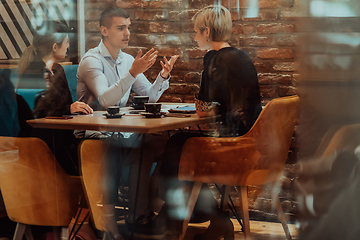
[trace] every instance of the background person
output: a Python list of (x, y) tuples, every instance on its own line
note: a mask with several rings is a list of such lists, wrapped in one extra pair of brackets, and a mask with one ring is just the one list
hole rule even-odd
[(92, 113), (93, 111), (87, 104), (77, 101), (73, 103), (64, 70), (58, 62), (66, 57), (66, 54), (69, 47), (69, 30), (66, 26), (59, 22), (50, 21), (46, 23), (35, 32), (34, 37), (33, 44), (28, 47), (20, 58), (18, 72), (19, 77), (18, 81), (21, 83), (32, 81), (40, 81), (45, 82), (46, 90), (40, 93), (35, 100), (34, 113), (36, 117), (55, 116), (61, 116), (65, 114), (70, 114), (78, 112), (86, 114)]
[[(200, 49), (209, 50), (204, 57), (204, 69), (202, 73), (200, 90), (196, 98), (196, 107), (198, 115), (202, 117), (216, 113), (220, 115), (220, 120), (215, 123), (216, 126), (210, 135), (218, 137), (231, 137), (244, 135), (251, 128), (261, 111), (260, 93), (256, 69), (250, 57), (243, 51), (230, 46), (228, 42), (231, 35), (232, 25), (231, 14), (226, 8), (220, 5), (211, 5), (200, 10), (193, 18), (196, 35), (195, 39)], [(179, 164), (182, 148), (186, 140), (192, 137), (199, 137), (198, 134), (180, 133), (172, 136), (166, 146), (161, 173), (164, 178), (165, 190), (164, 196), (167, 208), (164, 209), (174, 226), (170, 226), (172, 230), (181, 234), (181, 229), (183, 217), (177, 214), (182, 207), (171, 200), (171, 193), (180, 192), (182, 196), (187, 196), (188, 190), (192, 183), (179, 181), (177, 177)], [(216, 201), (213, 197), (209, 188), (204, 183), (194, 210), (193, 220), (212, 220), (205, 234), (197, 235), (193, 239), (217, 239), (222, 236), (226, 239), (233, 239), (233, 227), (227, 213), (221, 212)], [(215, 109), (213, 102), (219, 102)]]
[[(46, 86), (45, 90), (39, 93), (36, 97), (33, 112), (36, 118), (42, 118), (48, 116), (58, 117), (67, 114), (71, 114), (79, 112), (85, 114), (89, 114), (94, 111), (85, 103), (77, 101), (73, 103), (64, 70), (57, 62), (65, 58), (69, 45), (69, 31), (67, 27), (59, 22), (48, 21), (44, 25), (35, 32), (33, 43), (24, 52), (19, 62), (18, 75), (19, 84), (36, 82)], [(78, 175), (77, 147), (78, 143), (71, 130), (59, 130), (35, 129), (34, 134), (46, 142), (65, 171), (69, 174)]]
[[(21, 96), (16, 94), (14, 87), (10, 79), (11, 70), (7, 69), (0, 69), (0, 125), (2, 126), (0, 129), (0, 136), (11, 136), (9, 137), (23, 136), (20, 132), (27, 133), (26, 129), (31, 128), (26, 122), (26, 113), (30, 113), (29, 119), (33, 118), (32, 113), (30, 109), (25, 101)], [(10, 220), (6, 215), (0, 218), (0, 240), (8, 240), (12, 239), (16, 228), (16, 223)], [(0, 212), (4, 212), (6, 209), (0, 191)], [(20, 114), (19, 108), (24, 111)], [(24, 118), (20, 117), (23, 113)], [(23, 109), (19, 106), (24, 106), (24, 109)], [(30, 129), (30, 135), (32, 132)]]

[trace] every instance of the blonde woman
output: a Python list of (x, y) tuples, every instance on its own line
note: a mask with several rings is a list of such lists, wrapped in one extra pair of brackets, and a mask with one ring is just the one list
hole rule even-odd
[[(207, 135), (222, 137), (242, 136), (251, 128), (261, 111), (260, 93), (256, 69), (251, 59), (246, 52), (230, 46), (230, 40), (232, 28), (232, 21), (230, 12), (224, 7), (220, 5), (211, 5), (200, 10), (193, 18), (194, 23), (195, 39), (200, 49), (208, 51), (204, 57), (204, 69), (202, 73), (200, 90), (196, 97), (196, 107), (198, 115), (202, 117), (217, 113), (222, 117), (216, 124), (216, 131), (211, 132)], [(208, 187), (204, 184), (194, 210), (193, 221), (212, 220), (205, 234), (195, 235), (194, 240), (207, 240), (224, 238), (226, 240), (234, 239), (233, 226), (227, 213), (220, 210)], [(161, 172), (165, 180), (165, 189), (164, 196), (171, 196), (170, 192), (183, 191), (182, 195), (186, 197), (187, 187), (191, 183), (181, 182), (177, 179), (179, 161), (183, 145), (188, 138), (202, 136), (198, 134), (180, 133), (172, 136), (167, 143)], [(172, 222), (179, 220), (180, 216), (175, 214), (184, 206), (175, 206), (168, 197), (165, 201), (167, 205), (167, 215)], [(181, 232), (179, 221), (171, 230)], [(215, 108), (214, 102), (218, 103)]]
[(202, 74), (201, 85), (199, 93), (197, 97), (197, 111), (200, 116), (205, 116), (211, 113), (213, 100), (219, 103), (217, 108), (218, 112), (222, 117), (222, 124), (218, 133), (221, 136), (237, 136), (245, 134), (252, 126), (261, 111), (260, 93), (256, 70), (252, 60), (247, 53), (232, 46), (227, 42), (230, 41), (232, 24), (230, 12), (225, 8), (221, 6), (208, 6), (199, 11), (194, 17), (194, 29), (196, 33), (195, 40), (201, 49), (205, 50), (209, 50), (204, 57), (204, 70)]

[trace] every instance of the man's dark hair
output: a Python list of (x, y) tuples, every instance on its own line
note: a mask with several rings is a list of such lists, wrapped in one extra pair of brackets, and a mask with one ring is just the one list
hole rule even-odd
[(122, 17), (126, 19), (130, 17), (128, 12), (125, 10), (120, 8), (114, 7), (109, 7), (102, 12), (100, 18), (100, 27), (103, 26), (110, 28), (111, 26), (111, 21), (113, 17)]

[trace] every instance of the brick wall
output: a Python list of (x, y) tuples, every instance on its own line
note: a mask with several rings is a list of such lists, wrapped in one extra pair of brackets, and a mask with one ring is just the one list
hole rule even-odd
[[(100, 40), (99, 25), (98, 20), (101, 12), (107, 4), (115, 3), (119, 7), (127, 9), (130, 14), (132, 25), (130, 41), (130, 47), (124, 51), (134, 55), (140, 48), (146, 50), (154, 46), (159, 52), (158, 60), (151, 69), (146, 72), (147, 77), (153, 81), (161, 68), (160, 63), (161, 57), (176, 54), (180, 55), (172, 73), (171, 86), (164, 94), (161, 101), (187, 102), (194, 102), (193, 94), (198, 91), (202, 66), (202, 58), (206, 52), (198, 50), (196, 44), (193, 39), (194, 35), (193, 26), (191, 19), (198, 9), (213, 3), (213, 0), (124, 0), (118, 1), (108, 0), (104, 1), (88, 0), (86, 4), (86, 49), (92, 48), (97, 45)], [(258, 18), (246, 18), (248, 0), (226, 0), (221, 3), (231, 11), (233, 22), (233, 34), (231, 40), (232, 45), (248, 52), (252, 58), (258, 71), (262, 99), (264, 104), (272, 98), (295, 94), (298, 65), (296, 61), (297, 57), (296, 49), (298, 42), (298, 37), (295, 33), (297, 28), (297, 21), (295, 12), (297, 2), (293, 0), (258, 0)]]
[[(155, 65), (144, 74), (153, 82), (161, 68), (159, 61), (165, 56), (169, 57), (174, 54), (180, 55), (173, 69), (170, 87), (163, 95), (159, 101), (186, 102), (194, 102), (194, 94), (199, 90), (200, 75), (203, 68), (202, 63), (202, 58), (206, 52), (198, 49), (193, 39), (194, 35), (193, 26), (191, 19), (198, 9), (214, 3), (214, 0), (120, 0), (116, 1), (112, 0), (99, 1), (95, 0), (86, 0), (86, 49), (97, 46), (100, 40), (99, 25), (98, 20), (101, 12), (107, 4), (115, 4), (119, 7), (126, 9), (130, 14), (132, 25), (129, 48), (124, 51), (134, 56), (139, 49), (147, 50), (154, 46), (159, 52), (159, 56)], [(258, 0), (258, 16), (254, 18), (245, 17), (249, 9), (248, 0), (225, 0), (221, 3), (231, 11), (233, 22), (233, 32), (231, 40), (232, 45), (248, 52), (257, 68), (263, 105), (273, 98), (295, 94), (298, 77), (298, 68), (297, 55), (298, 37), (296, 33), (298, 25), (299, 0)], [(264, 191), (261, 195), (262, 189), (251, 187), (249, 203), (254, 218), (271, 220), (269, 194)], [(297, 171), (287, 170), (284, 175), (281, 194), (286, 212), (292, 215), (296, 214), (294, 190), (294, 181)], [(288, 162), (292, 164), (296, 162), (297, 149), (296, 141), (293, 141)], [(292, 165), (288, 165), (287, 169), (297, 169)]]

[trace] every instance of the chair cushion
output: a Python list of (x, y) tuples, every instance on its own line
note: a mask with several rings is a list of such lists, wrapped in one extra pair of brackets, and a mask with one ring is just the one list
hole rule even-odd
[[(76, 90), (77, 82), (77, 73), (78, 65), (76, 64), (74, 65), (65, 65), (63, 66), (66, 76), (68, 83), (69, 88), (72, 98), (73, 102), (77, 100)], [(34, 87), (31, 82), (30, 85), (28, 84), (24, 86), (20, 86), (20, 88), (18, 88), (16, 92), (23, 97), (28, 104), (31, 110), (33, 110), (35, 97), (36, 96), (38, 92), (42, 91), (44, 89), (38, 88), (32, 88), (30, 87)], [(17, 68), (11, 69), (10, 79), (14, 86), (16, 86), (17, 80), (17, 69), (15, 69)]]
[(37, 94), (38, 93), (44, 89), (24, 89), (18, 88), (16, 92), (23, 97), (29, 106), (31, 110), (33, 110), (35, 97)]
[(77, 85), (77, 73), (78, 65), (65, 65), (63, 66), (68, 83), (68, 84), (71, 94), (73, 102), (75, 102), (77, 99), (76, 89)]

